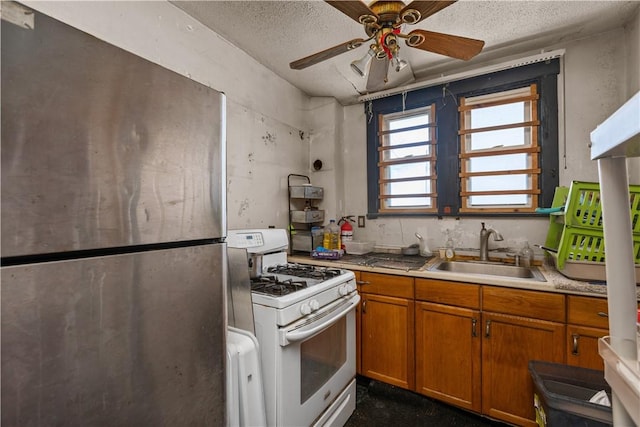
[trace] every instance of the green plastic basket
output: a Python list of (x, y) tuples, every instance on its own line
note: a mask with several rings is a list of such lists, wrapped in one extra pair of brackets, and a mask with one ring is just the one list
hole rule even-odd
[[(569, 226), (565, 225), (558, 247), (557, 261), (557, 269), (562, 270), (567, 261), (600, 262), (605, 262), (605, 252), (603, 231), (600, 230)], [(640, 235), (633, 234), (633, 238), (634, 256), (635, 264), (640, 264)]]
[[(573, 181), (570, 187), (567, 202), (564, 211), (564, 223), (567, 225), (602, 230), (602, 215), (600, 195), (600, 187), (598, 183)], [(630, 203), (630, 210), (633, 234), (640, 233), (640, 185), (629, 185)]]

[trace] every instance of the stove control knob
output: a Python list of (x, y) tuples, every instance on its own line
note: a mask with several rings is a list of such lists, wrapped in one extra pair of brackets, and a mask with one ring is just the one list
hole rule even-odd
[(345, 296), (349, 294), (351, 290), (350, 290), (348, 285), (343, 285), (345, 286), (340, 286), (338, 289), (338, 291), (341, 296)]
[(320, 305), (318, 301), (314, 299), (309, 302), (309, 303), (311, 310), (314, 311), (318, 310), (320, 307)]
[(310, 305), (305, 303), (300, 307), (300, 311), (302, 315), (307, 315), (311, 313), (312, 312), (312, 308), (309, 306)]

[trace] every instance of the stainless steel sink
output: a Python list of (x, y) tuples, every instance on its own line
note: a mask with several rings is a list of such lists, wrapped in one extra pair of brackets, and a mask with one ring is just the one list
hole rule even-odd
[(450, 261), (442, 260), (429, 267), (429, 271), (437, 271), (476, 275), (500, 277), (504, 278), (523, 279), (539, 281), (547, 281), (537, 267), (526, 267), (502, 264), (494, 262), (472, 261)]

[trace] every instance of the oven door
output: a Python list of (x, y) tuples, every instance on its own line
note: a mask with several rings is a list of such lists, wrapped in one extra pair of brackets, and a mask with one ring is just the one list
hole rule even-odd
[(330, 406), (355, 376), (356, 371), (355, 354), (355, 309), (360, 299), (359, 295), (355, 294), (347, 299), (342, 299), (313, 315), (280, 330), (280, 356), (278, 377), (277, 426), (309, 426)]

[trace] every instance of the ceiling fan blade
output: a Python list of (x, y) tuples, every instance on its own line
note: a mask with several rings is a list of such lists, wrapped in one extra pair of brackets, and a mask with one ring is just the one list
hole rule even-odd
[(415, 48), (447, 56), (458, 59), (468, 60), (479, 54), (484, 45), (484, 41), (480, 40), (417, 29), (409, 33), (409, 36), (416, 35), (420, 35), (424, 37), (423, 43), (416, 45), (408, 45)]
[(364, 41), (364, 39), (357, 38), (349, 41), (303, 58), (290, 63), (290, 69), (300, 70), (323, 61), (361, 46)]
[(384, 57), (383, 59), (374, 58), (371, 63), (367, 82), (366, 87), (367, 92), (373, 92), (381, 90), (385, 87), (387, 80), (387, 75), (389, 67), (390, 62), (388, 58)]
[(419, 18), (415, 20), (411, 19), (411, 23), (408, 18), (405, 22), (410, 24), (414, 24), (421, 21), (426, 18), (455, 3), (458, 0), (448, 1), (436, 1), (414, 1), (405, 6), (400, 13), (400, 17), (404, 15), (411, 10), (417, 10), (420, 14)]
[(370, 15), (377, 18), (377, 15), (366, 5), (360, 0), (356, 0), (336, 1), (324, 0), (329, 4), (354, 20), (360, 23), (360, 17), (364, 15)]

